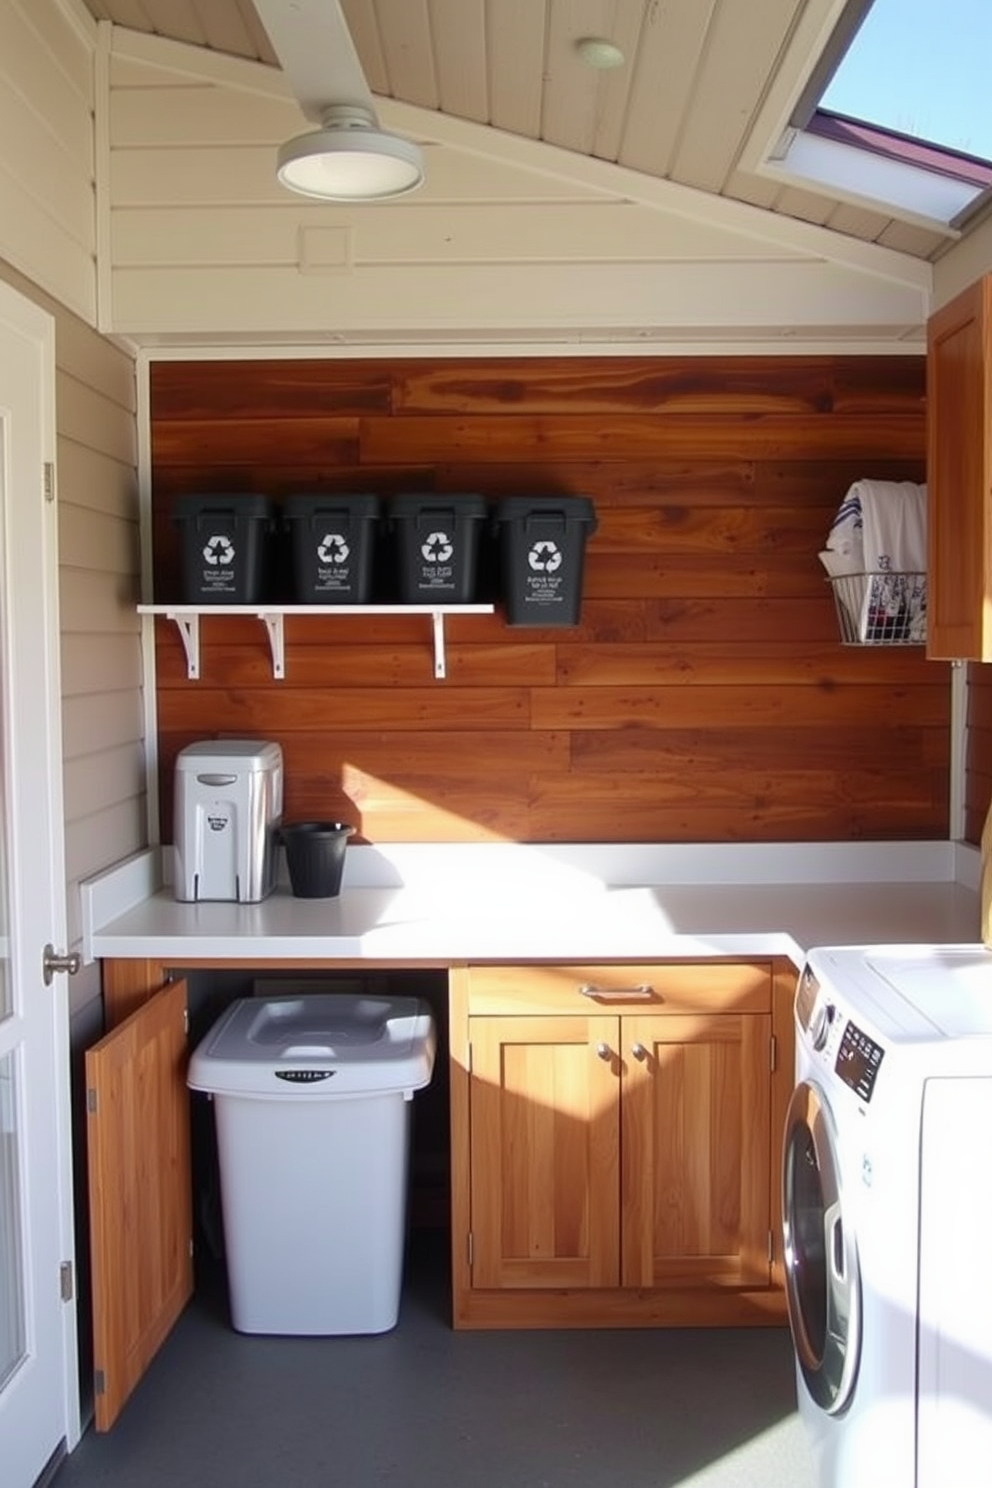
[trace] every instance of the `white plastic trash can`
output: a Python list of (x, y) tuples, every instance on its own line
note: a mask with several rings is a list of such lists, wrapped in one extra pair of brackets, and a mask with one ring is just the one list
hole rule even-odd
[(412, 1095), (431, 1080), (437, 1041), (429, 1005), (418, 999), (318, 993), (296, 997), (242, 999), (233, 1003), (193, 1052), (187, 1084), (212, 1096), (216, 1127), (231, 1320), (239, 1332), (293, 1335), (373, 1334), (388, 1331), (397, 1322), (402, 1276)]

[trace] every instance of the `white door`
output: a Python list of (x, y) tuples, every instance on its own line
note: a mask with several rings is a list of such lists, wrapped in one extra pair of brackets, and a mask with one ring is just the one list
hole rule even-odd
[(47, 314), (0, 282), (0, 1465), (4, 1488), (29, 1488), (63, 1442), (73, 1446), (79, 1433), (74, 1304), (62, 1299), (62, 1265), (73, 1258), (68, 1070), (68, 1002), (64, 973), (45, 984), (42, 962), (46, 942), (64, 950), (65, 908), (57, 606), (57, 517), (54, 501), (46, 499), (45, 466), (54, 474), (54, 325)]

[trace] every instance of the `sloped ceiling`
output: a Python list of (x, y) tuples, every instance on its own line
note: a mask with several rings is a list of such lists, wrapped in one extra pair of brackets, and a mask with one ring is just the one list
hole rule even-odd
[[(537, 141), (655, 178), (748, 204), (925, 260), (936, 260), (949, 245), (949, 235), (867, 206), (799, 188), (761, 174), (754, 142), (775, 139), (843, 5), (843, 0), (341, 0), (369, 87), (379, 97), (491, 128), (507, 137)], [(83, 0), (94, 18), (277, 67), (276, 56), (251, 0)], [(607, 38), (623, 51), (624, 65), (598, 72), (582, 61), (575, 43), (587, 36)]]

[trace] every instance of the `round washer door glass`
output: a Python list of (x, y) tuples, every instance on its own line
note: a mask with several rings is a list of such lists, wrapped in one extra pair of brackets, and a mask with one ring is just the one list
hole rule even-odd
[(783, 1163), (783, 1221), (786, 1291), (790, 1325), (803, 1379), (813, 1400), (829, 1415), (841, 1411), (849, 1399), (856, 1379), (860, 1349), (861, 1295), (854, 1225), (844, 1221), (836, 1131), (826, 1098), (814, 1081), (801, 1082), (794, 1091), (786, 1118)]

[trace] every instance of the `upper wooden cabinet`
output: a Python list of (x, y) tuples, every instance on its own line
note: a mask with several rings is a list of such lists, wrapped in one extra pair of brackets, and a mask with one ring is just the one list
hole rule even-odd
[(992, 660), (992, 275), (987, 275), (933, 315), (928, 324), (927, 386), (928, 416), (928, 619), (927, 655), (932, 659)]

